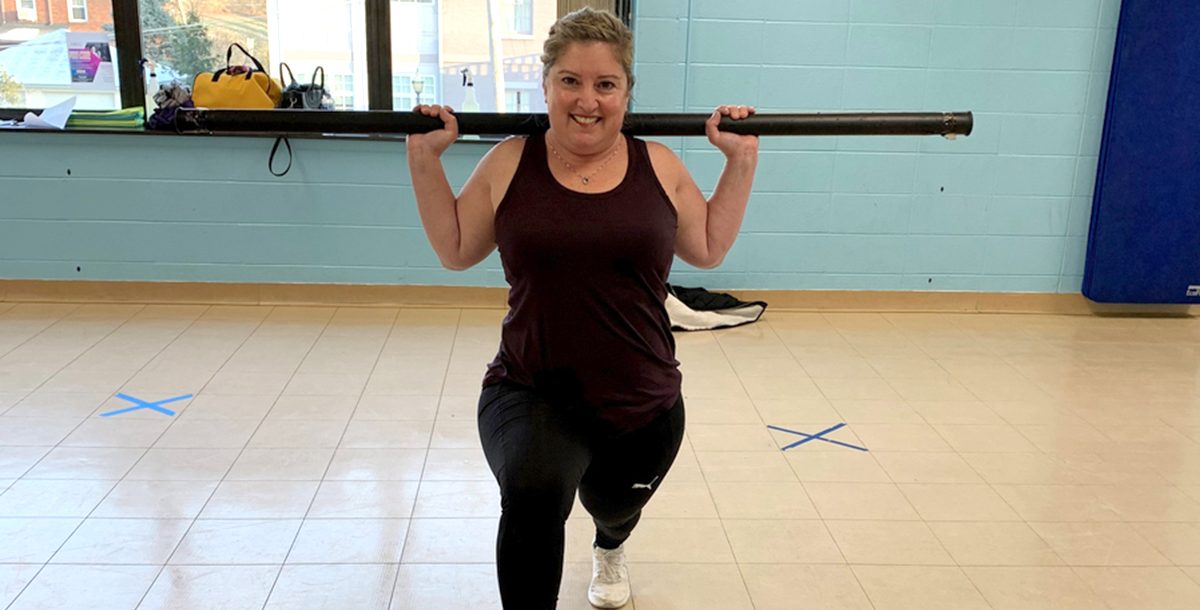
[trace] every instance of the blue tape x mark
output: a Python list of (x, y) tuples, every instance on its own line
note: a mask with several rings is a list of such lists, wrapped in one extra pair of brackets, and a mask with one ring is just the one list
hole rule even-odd
[(866, 448), (843, 442), (831, 439), (823, 438), (826, 434), (831, 433), (845, 426), (845, 423), (841, 423), (813, 435), (774, 426), (768, 424), (768, 428), (805, 437), (801, 440), (792, 443), (783, 447), (782, 452), (813, 440), (818, 440), (866, 452)]
[(107, 417), (147, 408), (169, 416), (175, 416), (175, 411), (162, 407), (161, 405), (186, 399), (191, 398), (192, 394), (183, 395), (154, 402), (148, 402), (119, 392), (115, 397), (134, 403), (135, 406), (100, 414), (103, 417)]

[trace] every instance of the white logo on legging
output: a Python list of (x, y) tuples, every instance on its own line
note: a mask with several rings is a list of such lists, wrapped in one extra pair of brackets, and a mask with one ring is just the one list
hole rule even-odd
[(660, 477), (656, 476), (648, 483), (644, 484), (635, 483), (632, 485), (632, 489), (641, 489), (652, 490), (652, 487), (658, 479)]

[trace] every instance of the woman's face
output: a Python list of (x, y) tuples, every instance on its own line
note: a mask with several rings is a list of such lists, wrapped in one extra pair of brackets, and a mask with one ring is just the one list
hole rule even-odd
[(619, 134), (623, 124), (629, 97), (628, 79), (612, 45), (604, 42), (570, 43), (557, 62), (551, 67), (544, 83), (544, 90), (550, 123), (558, 142), (577, 154), (598, 153), (608, 148)]

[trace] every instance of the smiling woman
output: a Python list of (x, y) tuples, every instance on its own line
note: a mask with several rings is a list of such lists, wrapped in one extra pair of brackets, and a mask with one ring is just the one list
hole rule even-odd
[(755, 110), (746, 106), (720, 106), (704, 124), (709, 141), (726, 156), (725, 170), (708, 201), (672, 150), (621, 133), (632, 88), (632, 34), (614, 14), (585, 8), (562, 17), (551, 29), (544, 45), (542, 89), (550, 127), (524, 138), (508, 138), (486, 154), (459, 194), (452, 191), (439, 158), (458, 137), (458, 120), (446, 105), (418, 106), (415, 111), (443, 120), (444, 128), (407, 138), (407, 156), (418, 208), (427, 235), (442, 264), (451, 270), (472, 267), (497, 249), (511, 290), (498, 353), (487, 369), (478, 408), (478, 425), (485, 455), (500, 488), (502, 509), (497, 546), (497, 577), (505, 609), (555, 609), (562, 575), (565, 522), (576, 493), (594, 521), (593, 574), (587, 597), (596, 608), (620, 608), (632, 597), (623, 546), (672, 463), (682, 442), (684, 418), (680, 373), (665, 303), (666, 280), (675, 255), (696, 266), (714, 267), (724, 259), (742, 222), (757, 161), (757, 137), (717, 131), (720, 119), (743, 120)]

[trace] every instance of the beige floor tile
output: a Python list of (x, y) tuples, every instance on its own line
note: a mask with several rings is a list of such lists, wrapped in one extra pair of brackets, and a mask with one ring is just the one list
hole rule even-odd
[(1004, 425), (1005, 421), (982, 401), (910, 401), (909, 405), (930, 424), (972, 425)]
[(1098, 498), (1127, 521), (1165, 522), (1174, 521), (1200, 522), (1200, 502), (1192, 499), (1178, 488), (1167, 486), (1151, 486), (1112, 485), (1095, 487)]
[(324, 479), (332, 480), (385, 481), (410, 480), (415, 481), (421, 479), (422, 468), (426, 458), (426, 451), (418, 449), (337, 449)]
[(413, 515), (413, 507), (419, 483), (415, 481), (338, 481), (326, 480), (321, 483), (308, 514), (309, 518), (407, 518)]
[(822, 395), (832, 401), (845, 400), (898, 400), (900, 396), (888, 381), (878, 378), (860, 378), (856, 379), (836, 378), (813, 378), (813, 382), (819, 387)]
[[(718, 515), (709, 486), (702, 482), (684, 481), (677, 481), (669, 476), (655, 492), (651, 500), (643, 510), (643, 517), (657, 519), (716, 519)], [(495, 502), (498, 507), (498, 494)]]
[(421, 478), (426, 481), (464, 481), (468, 480), (479, 481), (493, 481), (494, 477), (489, 468), (481, 448), (477, 447), (472, 449), (430, 449)]
[(280, 566), (166, 566), (139, 606), (138, 610), (169, 610), (186, 608), (190, 610), (246, 609), (259, 609), (263, 606), (280, 570)]
[[(722, 522), (715, 519), (655, 519), (643, 518), (626, 544), (627, 560), (631, 562), (675, 563), (734, 563), (734, 557), (722, 529)], [(590, 522), (574, 523), (568, 529), (568, 558), (579, 560), (590, 557), (590, 548), (594, 539), (594, 528)]]
[(869, 423), (852, 425), (853, 430), (865, 447), (872, 451), (949, 452), (953, 449), (945, 442), (934, 428), (924, 424), (884, 424)]
[[(279, 395), (286, 386), (292, 375), (292, 369), (277, 371), (252, 371), (247, 368), (253, 359), (248, 358), (228, 364), (214, 376), (204, 388), (202, 392), (212, 395)], [(270, 361), (277, 362), (282, 366), (288, 366), (277, 353), (270, 356)]]
[(1070, 566), (1144, 566), (1169, 565), (1170, 561), (1160, 553), (1130, 525), (1125, 523), (1060, 523), (1030, 522), (1030, 526)]
[(352, 420), (434, 420), (437, 416), (439, 397), (435, 394), (424, 396), (395, 396), (385, 395), (363, 396), (358, 402), (352, 416)]
[(841, 420), (855, 425), (862, 424), (906, 424), (921, 425), (926, 423), (924, 419), (904, 401), (899, 399), (887, 400), (864, 400), (860, 399), (852, 400), (839, 399), (830, 401), (833, 407), (841, 415)]
[(800, 358), (799, 362), (803, 369), (810, 377), (825, 379), (877, 379), (881, 377), (880, 373), (865, 358), (851, 357), (842, 357), (840, 358)]
[(34, 467), (24, 475), (24, 479), (121, 479), (145, 453), (145, 449), (127, 448), (90, 448), (60, 447), (51, 451)]
[(34, 577), (42, 567), (40, 564), (9, 564), (0, 566), (0, 604), (7, 608), (8, 606)]
[(301, 370), (296, 372), (289, 381), (282, 392), (282, 396), (348, 396), (357, 398), (363, 391), (367, 383), (368, 373), (329, 373), (305, 372)]
[(408, 524), (408, 519), (307, 519), (303, 524), (287, 560), (287, 564), (399, 563)]
[(436, 420), (476, 421), (479, 398), (478, 388), (474, 395), (444, 395), (439, 399), (436, 414)]
[(718, 514), (723, 519), (815, 519), (819, 516), (802, 485), (797, 482), (749, 482), (715, 481), (708, 484)]
[(286, 394), (279, 397), (271, 407), (267, 416), (267, 420), (335, 420), (343, 422), (349, 420), (356, 407), (358, 395), (290, 395)]
[(956, 567), (900, 566), (853, 566), (852, 569), (876, 610), (965, 610), (988, 609), (989, 605), (963, 572)]
[(222, 481), (200, 514), (199, 519), (225, 519), (240, 518), (263, 519), (281, 519), (304, 518), (320, 483), (316, 481)]
[(89, 564), (95, 565), (114, 564), (149, 564), (160, 565), (165, 563), (191, 524), (191, 519), (100, 519), (93, 518), (85, 521), (51, 559), (51, 563)]
[(300, 528), (301, 520), (260, 520), (239, 519), (235, 520), (200, 520), (195, 522), (168, 562), (172, 565), (229, 565), (282, 564)]
[(980, 452), (1025, 453), (1038, 451), (1038, 449), (1019, 433), (1015, 427), (1008, 425), (951, 425), (937, 424), (933, 427), (941, 434), (954, 450), (961, 452)]
[(1094, 453), (1112, 449), (1113, 441), (1100, 432), (1088, 425), (1073, 425), (1063, 426), (1057, 423), (1051, 424), (1019, 425), (1015, 427), (1023, 436), (1034, 444), (1039, 450), (1049, 453)]
[(337, 448), (348, 423), (343, 420), (290, 420), (269, 418), (261, 423), (251, 438), (247, 446), (253, 448)]
[[(469, 421), (453, 421), (443, 420), (435, 423), (433, 427), (432, 436), (429, 442), (429, 448), (446, 449), (467, 449), (479, 447), (481, 443), (477, 423)], [(691, 414), (689, 410), (688, 416), (690, 421)]]
[(14, 479), (23, 475), (51, 451), (52, 447), (0, 447), (0, 478), (9, 479)]
[(891, 480), (870, 452), (861, 452), (846, 448), (842, 451), (818, 451), (790, 450), (784, 454), (800, 481), (845, 482), (887, 482)]
[(805, 482), (804, 487), (822, 518), (829, 519), (904, 520), (917, 520), (921, 518), (895, 484), (886, 483), (839, 483)]
[(1109, 607), (1069, 568), (1063, 567), (965, 567), (963, 570), (995, 610), (1104, 610)]
[(688, 422), (686, 433), (694, 449), (698, 451), (778, 451), (779, 447), (772, 438), (770, 430), (763, 424), (697, 424)]
[(429, 447), (434, 421), (351, 421), (339, 446), (359, 449), (378, 448), (392, 448), (424, 449)]
[(150, 586), (159, 570), (158, 566), (132, 565), (119, 566), (51, 565), (44, 568), (27, 587), (9, 608), (19, 610), (62, 608), (106, 610), (113, 608), (134, 608)]
[(114, 447), (147, 448), (155, 444), (174, 422), (165, 416), (155, 420), (131, 418), (121, 419), (122, 415), (108, 418), (95, 417), (85, 420), (66, 438), (60, 443), (64, 447)]
[(67, 437), (81, 423), (81, 419), (77, 417), (15, 417), (6, 415), (0, 417), (0, 446), (6, 447), (27, 446), (51, 446), (56, 445)]
[(82, 518), (0, 518), (0, 564), (44, 564), (72, 534), (82, 522)]
[(742, 452), (696, 451), (695, 456), (707, 481), (729, 481), (752, 482), (779, 481), (797, 481), (796, 476), (782, 452)]
[(953, 565), (954, 561), (943, 548), (938, 539), (926, 524), (921, 522), (873, 521), (846, 521), (826, 520), (825, 523), (847, 562), (853, 564), (920, 565), (928, 566), (939, 565)]
[(1104, 502), (1097, 494), (1096, 486), (1074, 485), (993, 485), (993, 489), (1026, 521), (1086, 522), (1093, 521), (1121, 521), (1121, 516), (1114, 507)]
[(14, 393), (14, 405), (3, 413), (7, 416), (24, 417), (77, 418), (81, 419), (91, 416), (106, 401), (111, 398), (111, 394), (104, 392), (76, 393), (56, 393), (44, 391), (36, 391), (26, 396)]
[(1184, 572), (1194, 581), (1198, 584), (1200, 584), (1200, 566), (1184, 566), (1179, 568)]
[(193, 449), (239, 449), (246, 446), (259, 423), (252, 420), (198, 420), (184, 421), (180, 420), (174, 423), (154, 444), (154, 448)]
[[(832, 406), (828, 400), (822, 397), (812, 397), (810, 398), (780, 399), (766, 399), (754, 401), (753, 405), (762, 423), (786, 427), (791, 424), (809, 422), (836, 422), (841, 420), (841, 416)], [(688, 402), (688, 414), (689, 422), (696, 421), (692, 416), (691, 403)], [(754, 421), (729, 423), (756, 423)], [(726, 423), (714, 421), (713, 423)]]
[(738, 564), (773, 564), (786, 563), (823, 564), (840, 564), (846, 562), (830, 535), (822, 521), (814, 520), (743, 520), (726, 518), (722, 523)]
[(412, 519), (403, 550), (402, 563), (485, 563), (494, 562), (498, 520), (494, 518), (470, 519), (448, 518), (426, 519)]
[(964, 459), (955, 453), (926, 452), (884, 452), (879, 451), (871, 453), (887, 474), (896, 483), (980, 483), (984, 481)]
[(981, 398), (956, 379), (947, 377), (939, 379), (891, 379), (887, 381), (899, 396), (910, 402), (927, 401), (973, 401)]
[(1062, 561), (1046, 543), (1026, 523), (1004, 522), (936, 522), (928, 524), (943, 545), (960, 566), (1052, 566), (1063, 565)]
[(751, 610), (753, 606), (737, 566), (733, 564), (683, 564), (661, 563), (630, 563), (630, 579), (633, 592), (633, 602), (635, 610)]
[(163, 449), (153, 448), (148, 450), (139, 462), (124, 478), (127, 480), (172, 481), (218, 481), (223, 479), (238, 458), (239, 450), (235, 449)]
[(0, 495), (0, 517), (86, 517), (115, 485), (117, 481), (105, 480), (19, 480), (11, 485), (7, 491)]
[(837, 610), (871, 610), (872, 606), (849, 567), (830, 565), (767, 565), (743, 564), (739, 566), (755, 608), (759, 610), (794, 610), (797, 606)]
[(322, 448), (304, 449), (271, 448), (267, 449), (244, 449), (225, 479), (232, 481), (253, 481), (257, 480), (270, 481), (309, 481), (321, 479), (332, 459), (334, 452), (334, 448)]
[(391, 602), (392, 610), (425, 610), (435, 608), (442, 610), (490, 610), (501, 608), (494, 564), (401, 564)]
[(394, 565), (284, 565), (264, 609), (282, 609), (352, 608), (366, 610), (387, 610), (398, 566)]
[(500, 514), (500, 495), (498, 485), (493, 481), (422, 481), (417, 492), (413, 517), (418, 518), (498, 518)]
[(218, 483), (214, 481), (149, 481), (127, 480), (119, 483), (105, 498), (90, 516), (96, 518), (186, 519), (195, 518), (216, 489)]
[[(755, 409), (755, 404), (747, 398), (735, 399), (719, 399), (696, 397), (686, 399), (685, 405), (689, 427), (694, 424), (762, 424), (759, 411)], [(790, 404), (789, 400), (773, 401), (785, 404)]]
[(1074, 568), (1075, 573), (1094, 590), (1097, 596), (1107, 601), (1113, 608), (1153, 608), (1157, 610), (1187, 610), (1196, 608), (1200, 602), (1200, 586), (1177, 568), (1129, 567), (1125, 568)]
[(264, 419), (271, 410), (276, 399), (276, 395), (212, 395), (202, 392), (188, 402), (188, 406), (179, 416), (179, 421), (187, 421), (203, 419), (232, 420), (245, 420), (260, 421)]
[(1132, 523), (1131, 525), (1138, 533), (1161, 553), (1176, 565), (1187, 566), (1200, 566), (1200, 524), (1194, 523)]
[(1020, 517), (1010, 508), (1006, 502), (987, 485), (937, 483), (939, 484), (899, 484), (900, 490), (915, 508), (923, 520), (930, 521), (1019, 521)]

